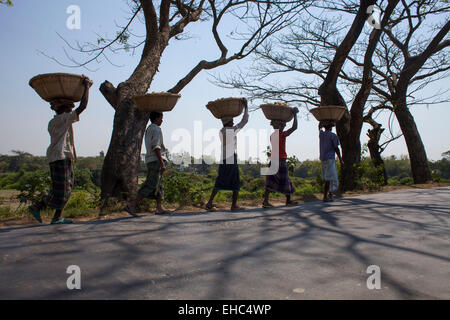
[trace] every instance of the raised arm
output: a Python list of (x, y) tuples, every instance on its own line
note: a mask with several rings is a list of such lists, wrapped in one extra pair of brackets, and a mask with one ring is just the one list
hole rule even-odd
[(83, 81), (84, 89), (84, 91), (79, 107), (74, 111), (78, 114), (76, 115), (80, 115), (86, 108), (88, 103), (89, 95), (89, 89), (92, 84), (92, 82), (88, 77), (84, 77), (82, 81)]
[(239, 130), (241, 129), (247, 124), (249, 117), (248, 110), (248, 106), (247, 101), (244, 97), (244, 114), (242, 120), (235, 126), (235, 130)]
[(293, 108), (294, 118), (293, 125), (290, 129), (286, 131), (286, 136), (288, 136), (296, 130), (297, 130), (298, 126), (297, 114), (299, 110), (297, 109), (299, 108)]

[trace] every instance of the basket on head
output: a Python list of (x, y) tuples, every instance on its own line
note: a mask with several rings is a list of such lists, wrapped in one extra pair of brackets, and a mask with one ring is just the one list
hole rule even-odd
[(286, 124), (286, 122), (281, 120), (271, 120), (270, 125), (275, 129), (280, 129), (280, 128), (285, 126)]
[(48, 74), (41, 74), (34, 77), (29, 81), (29, 85), (36, 91), (41, 98), (48, 102), (50, 102), (56, 99), (67, 99), (76, 102), (80, 101), (84, 93), (83, 76), (75, 74), (63, 73), (50, 73)]
[(319, 106), (319, 107), (309, 110), (314, 116), (318, 121), (329, 120), (333, 121), (337, 121), (341, 119), (344, 114), (346, 110), (346, 107), (340, 106)]
[(294, 114), (293, 110), (288, 104), (280, 102), (275, 102), (277, 103), (272, 103), (264, 104), (260, 106), (265, 116), (268, 120), (273, 120), (285, 122), (288, 122), (292, 120), (294, 116)]
[(214, 117), (218, 119), (226, 118), (231, 117), (231, 118), (239, 116), (242, 112), (244, 108), (244, 98), (237, 98), (232, 97), (228, 98), (223, 98), (208, 102), (206, 106), (207, 109), (210, 110)]
[(336, 126), (336, 122), (333, 120), (323, 120), (319, 121), (320, 128), (321, 127), (327, 128), (325, 127), (330, 126), (332, 127)]
[(155, 93), (147, 94), (139, 96), (134, 96), (132, 99), (137, 108), (142, 111), (147, 112), (167, 112), (172, 110), (181, 96), (180, 94), (176, 94), (165, 92), (161, 92), (159, 93)]

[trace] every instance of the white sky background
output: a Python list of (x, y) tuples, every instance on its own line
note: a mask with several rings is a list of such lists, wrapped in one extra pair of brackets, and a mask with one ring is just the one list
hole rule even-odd
[[(110, 55), (113, 61), (122, 67), (115, 67), (104, 61), (101, 65), (92, 64), (89, 68), (98, 70), (93, 72), (80, 68), (66, 68), (38, 53), (38, 49), (67, 63), (63, 49), (65, 43), (57, 36), (56, 31), (70, 41), (96, 41), (96, 34), (114, 36), (117, 29), (114, 23), (123, 24), (128, 16), (126, 2), (122, 0), (70, 1), (15, 1), (13, 7), (0, 6), (0, 37), (2, 43), (0, 65), (0, 154), (9, 154), (11, 150), (20, 150), (44, 156), (50, 140), (47, 130), (48, 121), (54, 116), (48, 104), (40, 98), (28, 84), (29, 79), (38, 74), (54, 72), (84, 73), (94, 81), (87, 110), (81, 115), (80, 122), (74, 125), (77, 153), (81, 156), (96, 156), (101, 151), (107, 151), (111, 135), (114, 111), (97, 89), (105, 79), (116, 85), (128, 78), (138, 62), (141, 50), (137, 50), (133, 57), (128, 54)], [(166, 113), (162, 127), (166, 146), (171, 150), (179, 142), (171, 141), (172, 134), (179, 128), (189, 130), (194, 141), (194, 123), (201, 120), (203, 131), (220, 128), (221, 124), (205, 107), (208, 101), (231, 96), (240, 96), (240, 92), (219, 88), (210, 83), (211, 76), (203, 70), (181, 93), (182, 97), (172, 112)], [(185, 41), (171, 41), (163, 56), (159, 70), (149, 91), (164, 91), (170, 88), (202, 59), (217, 58), (220, 53), (204, 24), (195, 23), (187, 28), (192, 38)], [(448, 122), (450, 118), (450, 104), (414, 107), (412, 111), (428, 154), (429, 159), (438, 160), (443, 152), (450, 150), (450, 130)], [(317, 121), (302, 109), (299, 118), (299, 129), (288, 138), (287, 147), (288, 155), (295, 155), (301, 160), (318, 159), (318, 138)], [(267, 143), (271, 128), (260, 109), (250, 113), (249, 123), (244, 129), (267, 132)], [(66, 29), (67, 7), (73, 4), (81, 7), (81, 30), (70, 30)], [(402, 137), (386, 149), (383, 156), (408, 154)], [(246, 59), (209, 71), (213, 73), (228, 73), (251, 62)], [(428, 95), (448, 84), (443, 82), (426, 89)], [(134, 23), (133, 32), (143, 34), (142, 27)], [(361, 133), (362, 143), (366, 142), (367, 125)], [(204, 148), (211, 143), (205, 141)], [(231, 29), (235, 26), (226, 25)], [(190, 152), (194, 152), (192, 145)]]

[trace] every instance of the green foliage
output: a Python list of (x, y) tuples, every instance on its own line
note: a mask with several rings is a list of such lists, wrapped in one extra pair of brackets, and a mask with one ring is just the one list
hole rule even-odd
[(313, 161), (311, 160), (306, 160), (301, 162), (296, 165), (293, 171), (293, 176), (297, 177), (306, 178), (314, 178), (321, 174), (321, 162), (318, 160)]
[(311, 195), (315, 193), (320, 193), (320, 191), (318, 190), (310, 184), (303, 184), (300, 188), (296, 188), (296, 190), (295, 195), (299, 195), (306, 196)]
[[(38, 156), (34, 156), (24, 151), (12, 150), (13, 155), (0, 155), (0, 173), (17, 172), (21, 170), (26, 171), (48, 170), (48, 165), (46, 157)], [(92, 171), (95, 170), (101, 170), (104, 160), (104, 156), (99, 156), (95, 157), (78, 157), (76, 162), (74, 164), (75, 169), (84, 169), (86, 168)]]
[[(0, 189), (15, 189), (20, 191), (18, 198), (21, 204), (38, 201), (49, 192), (51, 185), (48, 165), (45, 157), (35, 157), (25, 152), (15, 150), (13, 156), (0, 155)], [(188, 205), (203, 205), (211, 191), (218, 173), (218, 164), (208, 165), (202, 163), (186, 167), (183, 172), (178, 171), (179, 167), (172, 163), (168, 165), (168, 169), (165, 174), (165, 203), (177, 203), (181, 206)], [(101, 170), (104, 156), (80, 158), (75, 164), (74, 177), (75, 182), (74, 191), (65, 209), (65, 216), (72, 217), (92, 215), (98, 213)], [(308, 160), (300, 162), (296, 157), (292, 157), (287, 160), (291, 179), (296, 189), (295, 195), (312, 199), (314, 195), (323, 191), (323, 181), (321, 175), (321, 162), (317, 160)], [(264, 194), (266, 178), (260, 175), (261, 163), (251, 164), (239, 164), (241, 183), (240, 200), (253, 200), (262, 199)], [(409, 159), (405, 157), (397, 158), (392, 156), (384, 159), (389, 178), (388, 185), (410, 185), (414, 182), (411, 177)], [(370, 158), (363, 158), (357, 169), (360, 176), (359, 188), (369, 190), (378, 190), (383, 182), (383, 167), (375, 168)], [(430, 162), (434, 180), (441, 182), (450, 182), (450, 160), (445, 152), (442, 160)], [(0, 219), (6, 219), (10, 217), (28, 217), (25, 206), (21, 206), (15, 210), (5, 207), (5, 199), (0, 199)], [(106, 211), (111, 212), (122, 211), (123, 204), (116, 199), (110, 198), (104, 207)], [(138, 212), (148, 212), (154, 209), (154, 200), (144, 199), (137, 208)], [(216, 202), (230, 202), (232, 197), (232, 191), (220, 191), (215, 198)], [(139, 171), (142, 177), (146, 174), (146, 168), (144, 164)], [(272, 193), (271, 197), (285, 197), (280, 193)], [(49, 216), (53, 213), (47, 210), (44, 214)]]
[(16, 172), (22, 170), (26, 171), (45, 170), (48, 166), (46, 162), (46, 157), (38, 157), (34, 156), (29, 153), (21, 151), (16, 150), (12, 150), (13, 156), (5, 155), (0, 155), (0, 172)]
[(181, 207), (184, 205), (188, 205), (203, 204), (205, 196), (205, 191), (208, 187), (212, 188), (212, 186), (204, 186), (201, 182), (203, 177), (190, 173), (178, 172), (171, 170), (173, 171), (168, 171), (165, 175), (165, 188), (164, 190), (165, 200), (170, 203), (179, 203)]
[(13, 212), (11, 211), (10, 207), (0, 207), (0, 221), (7, 219), (13, 216)]
[(96, 157), (79, 157), (75, 163), (75, 167), (78, 169), (101, 170), (102, 169), (104, 158), (105, 157), (99, 156)]
[[(232, 191), (221, 191), (219, 192), (218, 192), (215, 198), (215, 202), (230, 202), (232, 199)], [(241, 193), (244, 191), (241, 191), (240, 194), (241, 196)]]
[(357, 171), (360, 178), (358, 183), (358, 187), (363, 190), (378, 190), (383, 186), (384, 182), (384, 170), (383, 166), (377, 166), (376, 168), (370, 158), (363, 158), (360, 163), (360, 164), (356, 166)]
[(249, 164), (251, 163), (248, 163), (244, 164), (240, 164), (239, 167), (241, 175), (242, 176), (248, 176), (252, 178), (260, 178), (261, 176), (260, 171), (263, 166), (261, 163)]
[(75, 169), (74, 172), (74, 189), (77, 190), (85, 190), (89, 192), (93, 193), (97, 192), (99, 188), (94, 184), (92, 171), (88, 169)]
[(291, 157), (288, 157), (287, 159), (287, 163), (288, 171), (290, 175), (293, 175), (295, 168), (301, 163), (295, 155)]
[(321, 189), (319, 190), (323, 190), (324, 186), (324, 181), (322, 177), (322, 173), (320, 172), (316, 177), (315, 181), (316, 185)]
[(244, 175), (242, 176), (241, 177), (241, 185), (243, 190), (246, 190), (250, 192), (255, 192), (257, 191), (265, 188), (265, 179), (264, 177), (254, 178), (250, 176)]
[(23, 170), (18, 171), (20, 172), (13, 173), (9, 173), (1, 174), (0, 177), (0, 189), (13, 189), (14, 185), (25, 173)]
[(92, 194), (86, 191), (76, 191), (72, 192), (71, 196), (65, 207), (65, 209), (69, 209), (86, 210), (93, 209), (97, 208), (99, 200), (99, 198), (98, 194)]
[(385, 158), (384, 160), (386, 171), (388, 177), (400, 179), (406, 177), (410, 177), (412, 176), (410, 167), (410, 163), (409, 159), (405, 156), (400, 157), (400, 159), (398, 159), (394, 156), (390, 156), (392, 157)]
[(450, 160), (446, 157), (442, 158), (444, 159), (434, 162), (430, 162), (430, 167), (432, 171), (433, 179), (437, 181), (441, 181), (441, 179), (450, 179)]
[(24, 218), (28, 216), (29, 215), (28, 210), (26, 207), (17, 208), (16, 210), (11, 209), (11, 207), (7, 206), (2, 206), (4, 207), (0, 207), (0, 221), (4, 221), (13, 218)]
[[(239, 192), (239, 200), (249, 200), (262, 199), (264, 194), (264, 189), (261, 189), (251, 192), (243, 190)], [(228, 194), (230, 201), (231, 199), (232, 194), (230, 191), (229, 196)]]
[(448, 151), (447, 151), (443, 153), (442, 153), (441, 157), (442, 155), (444, 161), (444, 159), (449, 160), (450, 160), (450, 150)]
[[(291, 177), (291, 179), (296, 190), (295, 195), (299, 195), (305, 197), (310, 196), (316, 193), (321, 193), (323, 189), (323, 182), (319, 183), (316, 179), (307, 179), (295, 177)], [(321, 181), (321, 176), (320, 179)]]
[(414, 183), (413, 178), (409, 177), (405, 177), (405, 178), (400, 179), (400, 181), (399, 181), (401, 185), (412, 185)]
[(395, 178), (388, 178), (388, 185), (391, 186), (400, 186), (401, 184), (399, 180)]
[(400, 179), (392, 178), (388, 178), (388, 185), (393, 186), (409, 185), (413, 185), (414, 181), (413, 182), (413, 178), (409, 177), (405, 177)]
[(0, 4), (4, 4), (8, 6), (13, 6), (13, 4), (11, 0), (0, 0)]
[(29, 172), (25, 173), (13, 184), (6, 187), (8, 189), (15, 189), (21, 192), (17, 196), (21, 204), (24, 204), (36, 202), (40, 202), (49, 191), (50, 187), (50, 177), (48, 172), (40, 170), (41, 171)]

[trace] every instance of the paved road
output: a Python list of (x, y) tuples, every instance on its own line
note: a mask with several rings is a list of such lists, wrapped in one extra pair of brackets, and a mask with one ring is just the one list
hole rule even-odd
[[(290, 208), (281, 207), (268, 210), (252, 210), (244, 212), (187, 213), (164, 216), (149, 215), (140, 217), (88, 222), (59, 226), (43, 225), (0, 230), (0, 299), (262, 299), (450, 299), (450, 188), (408, 190), (344, 198), (331, 203), (313, 202)], [(81, 290), (68, 290), (66, 267), (77, 264), (81, 269)], [(381, 289), (368, 290), (367, 285), (367, 267), (371, 265), (378, 265), (381, 271)]]

